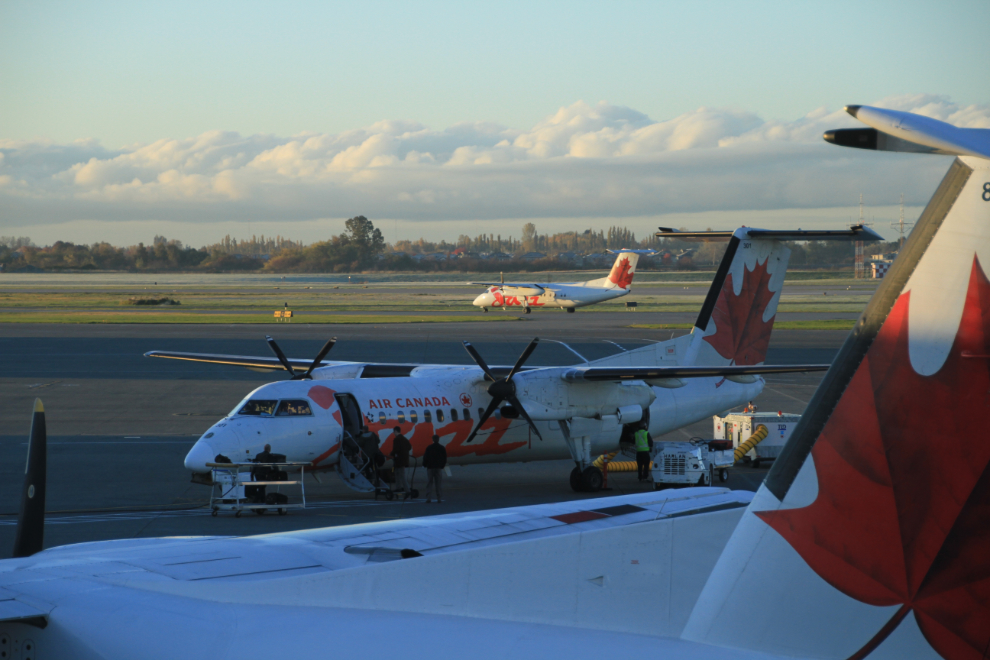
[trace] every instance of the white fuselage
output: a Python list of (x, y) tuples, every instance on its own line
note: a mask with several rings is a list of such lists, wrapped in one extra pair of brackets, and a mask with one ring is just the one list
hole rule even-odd
[(565, 309), (581, 307), (614, 299), (627, 295), (631, 289), (621, 288), (609, 288), (602, 286), (593, 286), (589, 283), (564, 283), (560, 284), (540, 284), (544, 291), (539, 295), (531, 295), (533, 289), (507, 286), (492, 286), (473, 301), (475, 307), (490, 308), (528, 307), (532, 308), (553, 307)]
[[(184, 464), (194, 472), (208, 472), (206, 465), (220, 453), (235, 461), (251, 460), (269, 443), (272, 452), (286, 455), (286, 461), (306, 463), (323, 470), (337, 464), (345, 427), (354, 432), (357, 424), (366, 424), (381, 439), (381, 449), (387, 457), (396, 425), (411, 442), (414, 457), (420, 457), (435, 433), (440, 437), (452, 464), (463, 464), (554, 460), (571, 457), (558, 419), (584, 418), (589, 451), (594, 455), (616, 449), (623, 427), (616, 410), (623, 405), (639, 405), (649, 410), (650, 432), (654, 437), (719, 413), (756, 397), (764, 383), (742, 384), (714, 378), (697, 378), (677, 390), (646, 386), (643, 382), (564, 384), (554, 370), (524, 372), (518, 395), (543, 437), (541, 441), (523, 419), (508, 419), (496, 414), (487, 420), (470, 444), (466, 440), (491, 399), (479, 369), (472, 367), (433, 367), (411, 377), (288, 381), (266, 384), (251, 392), (230, 414), (212, 426), (191, 449)], [(288, 416), (246, 415), (239, 412), (248, 401), (307, 401), (312, 414)], [(358, 420), (345, 410), (349, 396), (357, 407)], [(594, 420), (595, 408), (604, 413)]]

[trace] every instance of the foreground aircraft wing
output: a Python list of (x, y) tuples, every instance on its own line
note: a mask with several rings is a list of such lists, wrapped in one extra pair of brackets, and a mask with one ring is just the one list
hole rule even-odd
[(651, 380), (655, 379), (682, 378), (734, 377), (773, 374), (815, 372), (827, 371), (831, 366), (823, 363), (812, 365), (768, 365), (690, 366), (654, 367), (579, 367), (565, 370), (560, 377), (571, 382), (578, 381)]

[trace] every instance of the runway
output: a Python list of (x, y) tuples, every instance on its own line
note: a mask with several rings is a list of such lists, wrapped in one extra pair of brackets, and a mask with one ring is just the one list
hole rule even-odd
[[(630, 493), (644, 488), (631, 473), (610, 475), (611, 493), (577, 495), (567, 484), (571, 461), (456, 467), (445, 483), (448, 500), (442, 505), (408, 502), (378, 502), (347, 489), (334, 475), (325, 475), (321, 484), (307, 477), (306, 490), (312, 506), (285, 516), (211, 517), (205, 507), (210, 489), (190, 483), (181, 461), (197, 437), (256, 386), (285, 376), (281, 373), (262, 374), (229, 367), (144, 358), (143, 353), (154, 349), (256, 355), (268, 355), (264, 334), (274, 334), (289, 357), (312, 357), (330, 334), (339, 337), (331, 359), (401, 362), (470, 363), (460, 341), (471, 340), (491, 364), (511, 364), (533, 336), (567, 342), (573, 351), (590, 360), (686, 332), (633, 329), (629, 324), (671, 322), (652, 318), (671, 315), (601, 312), (590, 314), (537, 313), (515, 323), (454, 323), (411, 325), (313, 326), (301, 325), (0, 325), (0, 514), (0, 556), (8, 557), (14, 536), (13, 520), (18, 506), (32, 400), (40, 396), (45, 404), (50, 435), (46, 546), (97, 540), (174, 535), (242, 535)], [(776, 330), (773, 335), (767, 363), (829, 362), (845, 339), (846, 331)], [(802, 413), (822, 374), (771, 377), (759, 403), (762, 409)], [(559, 344), (544, 340), (528, 364), (561, 365), (579, 362), (574, 352)], [(727, 486), (755, 490), (767, 469), (735, 468)], [(660, 439), (711, 436), (711, 421), (704, 421)], [(421, 473), (414, 478), (421, 486), (425, 481)]]

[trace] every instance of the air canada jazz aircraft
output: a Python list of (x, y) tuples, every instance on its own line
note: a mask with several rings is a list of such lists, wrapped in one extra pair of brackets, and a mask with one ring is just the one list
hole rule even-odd
[(875, 149), (950, 153), (958, 156), (834, 362), (782, 453), (756, 494), (697, 488), (256, 536), (140, 539), (88, 543), (43, 550), (44, 413), (35, 412), (14, 559), (0, 561), (0, 645), (12, 657), (93, 659), (335, 657), (599, 659), (603, 657), (726, 660), (781, 658), (978, 660), (990, 649), (990, 446), (985, 432), (990, 386), (990, 284), (983, 264), (990, 262), (990, 131), (966, 131), (913, 115), (865, 107), (848, 109), (874, 129), (826, 134), (831, 142)]
[[(313, 360), (288, 360), (269, 336), (274, 358), (151, 351), (148, 356), (288, 370), (293, 378), (259, 387), (205, 433), (186, 456), (185, 465), (199, 482), (210, 483), (210, 464), (219, 455), (241, 461), (253, 458), (267, 443), (290, 461), (307, 463), (316, 470), (336, 470), (352, 488), (364, 492), (374, 491), (370, 459), (353, 440), (364, 423), (379, 438), (383, 454), (390, 454), (394, 427), (398, 425), (412, 443), (414, 457), (422, 456), (434, 433), (440, 436), (452, 464), (572, 459), (575, 464), (569, 480), (574, 490), (595, 491), (601, 488), (603, 475), (591, 462), (601, 453), (618, 449), (621, 437), (645, 418), (654, 437), (750, 401), (764, 389), (762, 374), (825, 370), (827, 365), (768, 366), (764, 363), (790, 252), (775, 231), (744, 229), (720, 234), (729, 243), (692, 334), (571, 367), (525, 368), (538, 340), (528, 346), (514, 366), (490, 368), (471, 343), (464, 346), (477, 365), (411, 365), (323, 362), (333, 343), (332, 339)], [(851, 230), (815, 233), (815, 237), (845, 240), (880, 238), (859, 226)]]
[(618, 255), (608, 277), (583, 282), (565, 283), (534, 283), (474, 282), (489, 288), (474, 300), (473, 304), (486, 312), (491, 308), (500, 307), (504, 310), (512, 306), (521, 307), (528, 315), (532, 308), (557, 307), (572, 313), (577, 308), (621, 297), (630, 293), (635, 271), (640, 255), (654, 255), (654, 250), (635, 250), (625, 249), (611, 252)]

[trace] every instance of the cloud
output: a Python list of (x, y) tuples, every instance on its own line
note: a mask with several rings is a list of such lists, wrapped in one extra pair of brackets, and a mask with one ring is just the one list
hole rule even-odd
[[(659, 122), (632, 108), (578, 102), (557, 111), (526, 131), (484, 122), (470, 122), (437, 131), (411, 121), (385, 121), (341, 134), (250, 135), (217, 130), (184, 140), (166, 139), (110, 151), (91, 139), (62, 145), (44, 141), (0, 140), (0, 227), (85, 220), (163, 220), (202, 223), (229, 221), (294, 221), (363, 214), (374, 219), (461, 221), (532, 218), (639, 217), (672, 213), (846, 207), (863, 191), (874, 204), (890, 204), (904, 191), (908, 204), (924, 204), (946, 168), (946, 158), (863, 153), (831, 147), (820, 139), (824, 130), (858, 125), (840, 109), (818, 108), (793, 121), (768, 121), (741, 109), (705, 107)], [(916, 112), (966, 127), (990, 128), (990, 105), (958, 106), (945, 97), (919, 94), (884, 98), (875, 105)]]

